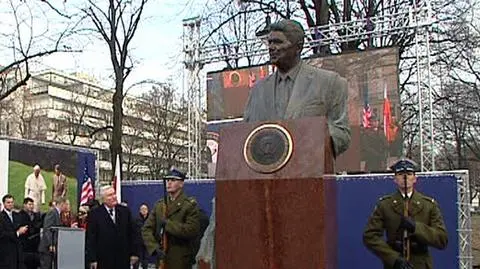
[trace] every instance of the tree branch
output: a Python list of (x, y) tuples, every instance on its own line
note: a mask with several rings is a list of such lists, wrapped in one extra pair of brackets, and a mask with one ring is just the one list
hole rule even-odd
[(90, 138), (94, 138), (92, 137), (98, 133), (108, 130), (113, 130), (113, 126), (109, 125), (106, 126), (102, 127), (101, 127), (93, 130), (89, 135)]
[(39, 0), (42, 2), (48, 5), (50, 9), (57, 13), (59, 15), (68, 19), (71, 19), (72, 17), (73, 16), (69, 15), (63, 13), (57, 8), (53, 6), (50, 2), (51, 1), (45, 0)]

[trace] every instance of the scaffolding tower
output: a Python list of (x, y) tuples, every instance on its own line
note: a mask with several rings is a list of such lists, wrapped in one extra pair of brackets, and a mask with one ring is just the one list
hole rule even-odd
[(184, 62), (187, 73), (186, 78), (187, 87), (186, 91), (188, 104), (187, 114), (188, 158), (188, 176), (197, 179), (202, 177), (202, 152), (204, 146), (202, 142), (203, 117), (202, 96), (199, 73), (203, 66), (203, 63), (200, 59), (200, 30), (201, 20), (198, 16), (193, 18), (183, 20), (184, 33), (183, 34), (183, 42)]
[(435, 171), (435, 149), (433, 121), (433, 97), (431, 75), (431, 64), (430, 37), (431, 29), (434, 23), (432, 11), (429, 0), (424, 2), (426, 7), (424, 12), (427, 14), (422, 14), (417, 6), (418, 4), (414, 1), (413, 6), (409, 15), (411, 23), (414, 27), (414, 32), (416, 64), (416, 85), (418, 96), (419, 124), (420, 152), (420, 159), (421, 171)]

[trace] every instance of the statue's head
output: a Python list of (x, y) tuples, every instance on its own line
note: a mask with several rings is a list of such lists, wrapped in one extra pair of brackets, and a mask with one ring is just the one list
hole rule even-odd
[(282, 67), (287, 66), (298, 59), (300, 59), (300, 55), (303, 48), (305, 32), (302, 26), (299, 22), (292, 20), (282, 20), (270, 25), (270, 32), (268, 38), (269, 51), (271, 63), (282, 69)]

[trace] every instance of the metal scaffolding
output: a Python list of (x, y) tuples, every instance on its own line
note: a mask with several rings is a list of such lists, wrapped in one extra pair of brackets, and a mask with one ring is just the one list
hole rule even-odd
[[(420, 162), (422, 171), (435, 171), (435, 147), (433, 121), (433, 103), (431, 79), (431, 67), (430, 34), (433, 23), (433, 19), (432, 10), (428, 0), (426, 3), (426, 10), (427, 14), (417, 14), (416, 1), (414, 1), (414, 6), (410, 15), (410, 20), (414, 26), (424, 23), (425, 27), (414, 27), (415, 35), (416, 74), (416, 84), (418, 95), (419, 122), (420, 144)], [(427, 19), (426, 25), (422, 18)]]
[[(307, 34), (304, 49), (304, 54), (311, 53), (314, 47), (328, 46), (332, 52), (341, 51), (341, 45), (350, 42), (363, 40), (365, 45), (369, 39), (376, 45), (388, 45), (384, 42), (390, 37), (410, 33), (415, 35), (414, 46), (409, 56), (415, 60), (417, 74), (414, 83), (418, 94), (418, 100), (420, 140), (420, 165), (422, 171), (435, 171), (435, 150), (434, 139), (431, 78), (430, 61), (430, 31), (435, 22), (430, 1), (425, 1), (415, 1), (413, 5), (398, 12), (384, 15), (315, 27), (306, 30)], [(245, 39), (227, 43), (217, 44), (206, 43), (200, 46), (200, 18), (184, 21), (187, 35), (184, 39), (188, 43), (183, 47), (186, 60), (186, 67), (189, 73), (188, 87), (191, 97), (196, 96), (191, 100), (192, 109), (199, 110), (199, 102), (194, 99), (203, 95), (198, 77), (199, 71), (203, 65), (221, 62), (227, 59), (232, 60), (243, 59), (249, 57), (262, 57), (268, 55), (268, 49), (260, 38)], [(199, 140), (193, 139), (200, 128), (192, 121), (191, 129), (192, 143)], [(198, 163), (196, 156), (201, 156), (193, 151), (190, 160)], [(190, 117), (198, 117), (198, 113)], [(199, 151), (200, 146), (195, 144)]]
[(459, 171), (455, 173), (457, 176), (457, 193), (458, 215), (458, 228), (459, 258), (459, 269), (470, 269), (473, 267), (472, 244), (471, 210), (470, 182), (468, 170), (466, 171)]
[(185, 68), (187, 71), (187, 82), (188, 116), (187, 126), (188, 146), (188, 176), (192, 178), (202, 178), (202, 151), (204, 146), (202, 142), (203, 117), (202, 94), (199, 73), (203, 66), (203, 64), (200, 58), (200, 30), (201, 20), (198, 16), (194, 18), (186, 19), (183, 22), (184, 31), (183, 36), (183, 47)]

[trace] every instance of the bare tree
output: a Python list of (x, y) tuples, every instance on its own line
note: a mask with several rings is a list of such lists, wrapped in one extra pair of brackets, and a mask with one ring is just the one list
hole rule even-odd
[(457, 82), (452, 82), (443, 86), (441, 90), (441, 98), (439, 98), (439, 108), (437, 111), (439, 119), (436, 122), (437, 138), (436, 142), (440, 149), (437, 160), (437, 168), (440, 170), (449, 170), (468, 169), (470, 172), (470, 183), (472, 198), (478, 193), (480, 185), (479, 171), (480, 157), (480, 139), (478, 133), (480, 130), (480, 121), (478, 117), (478, 104), (480, 101), (476, 87), (469, 87), (465, 84)]
[(31, 71), (30, 67), (31, 63), (42, 58), (55, 53), (64, 52), (78, 52), (78, 50), (73, 50), (69, 45), (69, 38), (74, 34), (80, 20), (76, 20), (70, 16), (68, 21), (62, 21), (66, 26), (59, 29), (49, 29), (49, 20), (53, 20), (51, 12), (59, 13), (50, 5), (43, 5), (49, 1), (36, 2), (7, 0), (9, 2), (1, 2), (0, 7), (4, 10), (8, 10), (2, 18), (3, 29), (7, 30), (0, 34), (0, 45), (4, 51), (9, 51), (6, 64), (0, 67), (0, 72), (4, 77), (0, 82), (0, 101), (6, 98), (21, 87), (26, 85), (31, 76)]
[(23, 86), (7, 98), (1, 101), (0, 102), (0, 113), (1, 123), (5, 122), (3, 128), (7, 129), (7, 122), (8, 124), (8, 128), (5, 133), (10, 136), (16, 136), (27, 139), (42, 140), (46, 138), (49, 126), (48, 121), (45, 116), (46, 116), (47, 110), (46, 109), (36, 105), (38, 102), (37, 97), (34, 93), (35, 89), (33, 89)]
[(186, 109), (184, 100), (175, 97), (175, 92), (173, 87), (169, 84), (158, 83), (152, 87), (150, 91), (141, 97), (146, 101), (137, 107), (138, 114), (143, 115), (142, 136), (145, 142), (144, 144), (149, 152), (150, 157), (147, 164), (152, 178), (157, 178), (174, 166), (180, 167), (184, 163), (187, 149), (185, 128), (187, 119), (184, 113)]
[(477, 6), (460, 2), (450, 6), (452, 13), (457, 15), (450, 20), (441, 25), (436, 30), (443, 42), (433, 44), (437, 60), (433, 69), (436, 79), (436, 85), (434, 94), (436, 106), (434, 120), (438, 154), (437, 169), (469, 169), (470, 177), (471, 197), (474, 198), (478, 193), (480, 186), (479, 162), (480, 158), (480, 120), (478, 112), (478, 104), (480, 100), (480, 68), (478, 64), (478, 50), (480, 46), (480, 35), (474, 13)]
[(17, 129), (12, 131), (19, 134), (21, 138), (30, 139), (39, 139), (44, 138), (48, 127), (42, 117), (46, 111), (43, 111), (34, 105), (35, 101), (34, 100), (35, 97), (27, 87), (23, 87), (19, 91), (16, 97), (15, 104), (10, 112), (14, 115), (15, 119), (14, 120)]
[(445, 85), (441, 88), (443, 95), (439, 103), (443, 110), (439, 110), (442, 120), (436, 127), (439, 135), (439, 141), (444, 149), (442, 153), (443, 161), (438, 164), (447, 169), (465, 169), (467, 164), (466, 147), (467, 132), (471, 123), (470, 117), (472, 112), (471, 107), (468, 103), (472, 99), (467, 99), (464, 94), (465, 90), (462, 84), (454, 84)]
[[(258, 43), (252, 42), (248, 42), (255, 38), (257, 33), (261, 32), (265, 27), (265, 21), (263, 12), (265, 7), (261, 6), (260, 8), (254, 5), (245, 5), (239, 6), (233, 1), (218, 1), (209, 7), (209, 13), (205, 16), (207, 17), (203, 22), (208, 30), (203, 38), (203, 45), (210, 44), (224, 44), (219, 48), (219, 53), (227, 54), (232, 52), (239, 54), (261, 49)], [(240, 58), (229, 59), (229, 57), (225, 57), (224, 61), (229, 69), (241, 67)], [(249, 66), (257, 64), (265, 60), (261, 57), (253, 57), (246, 55), (246, 65)], [(238, 43), (234, 42), (238, 40), (244, 40), (244, 42)]]
[[(368, 49), (394, 46), (399, 48), (400, 72), (401, 119), (402, 133), (405, 144), (405, 154), (412, 157), (420, 155), (419, 146), (419, 127), (420, 123), (418, 101), (419, 96), (416, 85), (420, 84), (422, 88), (432, 86), (426, 84), (426, 80), (417, 81), (416, 74), (421, 71), (416, 69), (415, 31), (405, 30), (388, 36), (384, 35), (379, 37), (373, 34), (377, 30), (396, 28), (403, 28), (406, 21), (396, 20), (388, 20), (392, 14), (409, 14), (415, 4), (422, 5), (424, 1), (396, 0), (366, 0), (362, 1), (342, 0), (311, 0), (289, 1), (242, 0), (244, 8), (237, 9), (237, 13), (224, 13), (223, 17), (216, 15), (217, 9), (208, 8), (207, 18), (220, 18), (224, 20), (217, 23), (216, 27), (210, 27), (207, 31), (206, 38), (212, 38), (211, 42), (219, 42), (214, 38), (216, 33), (221, 33), (223, 28), (228, 30), (230, 20), (234, 21), (241, 12), (253, 12), (257, 9), (268, 9), (272, 18), (292, 18), (301, 22), (304, 26), (318, 30), (307, 32), (307, 38), (311, 40), (321, 40), (325, 38), (341, 38), (352, 34), (352, 29), (365, 32), (364, 36), (359, 35), (356, 39), (338, 44), (320, 45), (305, 54), (307, 56), (314, 54), (318, 55), (335, 54)], [(466, 19), (474, 6), (468, 1), (463, 0), (455, 1), (432, 1), (433, 13), (440, 22), (433, 27), (434, 35), (430, 37), (431, 51), (432, 81), (439, 80), (446, 73), (438, 68), (443, 61), (445, 66), (451, 66), (452, 59), (459, 59), (455, 56), (463, 50), (464, 57), (471, 57), (471, 51), (468, 55), (462, 48), (480, 43), (466, 40), (474, 30), (478, 32), (479, 27), (471, 27), (471, 22)], [(326, 33), (320, 30), (332, 23), (341, 23), (350, 27), (350, 32), (343, 26), (331, 28), (327, 32), (333, 36), (321, 36)], [(433, 85), (434, 95), (434, 109), (438, 109), (440, 103), (438, 90), (438, 86)], [(227, 5), (214, 3), (221, 7), (220, 11), (228, 10)], [(232, 39), (236, 37), (234, 33), (226, 31)], [(384, 23), (374, 19), (382, 16)], [(420, 44), (424, 49), (425, 39)], [(462, 69), (473, 69), (471, 65)], [(458, 81), (463, 76), (457, 76)], [(465, 32), (466, 27), (471, 30)], [(239, 59), (225, 59), (238, 61)], [(241, 37), (236, 40), (246, 39)], [(458, 47), (460, 52), (455, 52)], [(231, 6), (235, 5), (230, 1)]]
[[(10, 131), (10, 119), (8, 119), (12, 116), (11, 112), (13, 109), (13, 99), (11, 98), (6, 98), (2, 100), (0, 100), (0, 133), (3, 135), (9, 135)], [(2, 83), (5, 78), (5, 76), (1, 76), (1, 73), (0, 76), (0, 83)]]
[[(134, 112), (134, 115), (124, 117), (124, 132), (122, 141), (122, 145), (124, 154), (125, 179), (134, 179), (135, 177), (140, 171), (141, 166), (145, 164), (145, 148), (146, 144), (142, 136), (144, 132), (143, 127), (143, 123), (141, 119), (142, 116)], [(125, 106), (131, 111), (136, 111), (135, 107), (129, 105)]]
[[(290, 18), (295, 19), (303, 23), (305, 27), (313, 29), (318, 28), (318, 31), (314, 30), (306, 33), (309, 40), (320, 40), (328, 36), (322, 36), (325, 27), (331, 23), (344, 23), (352, 28), (348, 32), (344, 26), (335, 29), (339, 37), (352, 34), (352, 29), (356, 27), (358, 31), (372, 31), (376, 28), (386, 25), (375, 25), (373, 21), (374, 17), (408, 11), (411, 6), (410, 0), (367, 0), (363, 1), (341, 0), (334, 0), (330, 1), (324, 0), (275, 1), (263, 0), (242, 0), (240, 1), (217, 1), (209, 7), (206, 16), (208, 30), (204, 42), (215, 36), (215, 33), (227, 30), (228, 37), (245, 40), (246, 36), (236, 36), (234, 32), (228, 30), (245, 13), (253, 14), (254, 21), (250, 15), (252, 29), (258, 30), (265, 25), (264, 21), (259, 19), (268, 16), (272, 20)], [(387, 37), (373, 38), (370, 34), (356, 40), (341, 43), (337, 47), (330, 45), (318, 45), (312, 49), (313, 53), (319, 55), (333, 54), (363, 49), (370, 47), (398, 46), (412, 42), (413, 33), (405, 31), (405, 34), (394, 35)], [(401, 22), (389, 22), (389, 27), (402, 27)], [(364, 19), (367, 21), (366, 25), (359, 22), (357, 26), (354, 21), (359, 21)], [(218, 42), (214, 37), (211, 41)], [(241, 7), (235, 2), (241, 2)]]
[(69, 85), (70, 97), (67, 103), (66, 101), (62, 108), (62, 115), (59, 117), (56, 125), (57, 129), (55, 133), (56, 137), (53, 139), (72, 145), (76, 145), (79, 138), (84, 139), (80, 143), (85, 146), (91, 146), (99, 139), (103, 132), (112, 127), (107, 122), (107, 116), (112, 112), (94, 107), (95, 103), (96, 102), (109, 96), (109, 92), (104, 90), (97, 89), (87, 84), (74, 82), (76, 83)]
[(145, 158), (141, 155), (137, 153), (138, 150), (143, 148), (143, 144), (141, 140), (137, 137), (129, 135), (124, 134), (124, 138), (122, 144), (123, 144), (124, 160), (125, 178), (129, 180), (134, 180), (140, 171), (141, 167), (145, 162)]
[(110, 148), (112, 167), (116, 167), (116, 156), (120, 155), (120, 161), (122, 164), (122, 136), (123, 116), (124, 84), (133, 67), (133, 63), (129, 57), (129, 47), (134, 37), (139, 25), (143, 12), (148, 0), (131, 1), (123, 0), (109, 0), (108, 2), (102, 1), (88, 0), (88, 4), (83, 10), (84, 14), (88, 17), (93, 24), (95, 30), (105, 42), (108, 47), (115, 78), (115, 92), (112, 99), (113, 107), (113, 127), (112, 138)]

